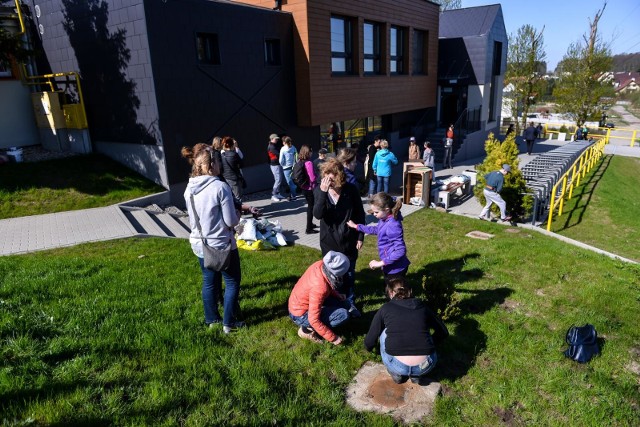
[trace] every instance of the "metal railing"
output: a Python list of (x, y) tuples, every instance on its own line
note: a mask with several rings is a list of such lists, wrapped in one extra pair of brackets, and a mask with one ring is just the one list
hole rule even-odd
[[(634, 147), (639, 133), (636, 129), (620, 128), (596, 127), (598, 128), (589, 128), (592, 132), (594, 129), (602, 133), (596, 133), (590, 132), (588, 136), (597, 139), (604, 138), (608, 144), (612, 139), (630, 140), (630, 147)], [(571, 128), (575, 129), (575, 125), (571, 125), (552, 123), (545, 123), (543, 126), (543, 135), (549, 135), (565, 133), (571, 136), (576, 132), (561, 132), (557, 129), (563, 126), (566, 128), (572, 127)], [(612, 132), (617, 132), (629, 133), (629, 136), (612, 135)], [(571, 139), (570, 136), (567, 141)], [(551, 126), (554, 129), (550, 129)]]
[(583, 152), (570, 168), (570, 169), (561, 176), (553, 187), (550, 196), (549, 211), (547, 225), (547, 231), (550, 231), (553, 218), (554, 209), (558, 207), (558, 212), (557, 216), (561, 216), (563, 212), (564, 202), (565, 198), (571, 198), (573, 193), (573, 189), (579, 185), (582, 178), (593, 168), (603, 155), (606, 142), (606, 138), (601, 138), (598, 142), (593, 145)]

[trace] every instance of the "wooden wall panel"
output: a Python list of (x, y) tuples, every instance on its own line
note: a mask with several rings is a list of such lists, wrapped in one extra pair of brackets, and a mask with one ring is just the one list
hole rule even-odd
[[(293, 14), (295, 24), (296, 50), (296, 79), (298, 114), (298, 121), (301, 126), (315, 126), (332, 122), (427, 108), (436, 106), (439, 10), (436, 4), (423, 0), (371, 0), (355, 1), (333, 0), (284, 0), (282, 10)], [(365, 19), (383, 23), (387, 33), (391, 24), (406, 28), (412, 44), (412, 29), (428, 31), (428, 44), (427, 75), (411, 76), (411, 47), (405, 54), (408, 58), (407, 75), (388, 75), (388, 37), (383, 33), (382, 69), (385, 74), (377, 76), (364, 76), (362, 58), (362, 23)], [(358, 22), (355, 39), (360, 43), (354, 47), (356, 74), (348, 76), (331, 76), (330, 18), (332, 14), (356, 18)], [(237, 0), (252, 5), (272, 8), (275, 2), (268, 0)]]

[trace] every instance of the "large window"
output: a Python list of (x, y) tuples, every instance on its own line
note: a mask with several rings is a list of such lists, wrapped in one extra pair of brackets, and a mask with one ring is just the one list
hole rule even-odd
[(427, 48), (428, 44), (428, 32), (420, 30), (414, 30), (412, 59), (412, 74), (417, 75), (423, 75), (428, 73), (428, 64), (427, 60), (428, 56), (428, 52)]
[(281, 61), (280, 40), (278, 39), (265, 39), (265, 64), (272, 65), (276, 66), (281, 65)]
[(218, 35), (209, 33), (198, 33), (196, 36), (197, 58), (200, 64), (215, 65), (220, 65), (220, 53), (218, 43)]
[(380, 48), (381, 42), (380, 23), (365, 22), (363, 27), (364, 41), (364, 74), (380, 74)]
[(331, 16), (331, 69), (333, 74), (349, 74), (353, 73), (352, 34), (352, 29), (351, 20), (345, 17)]
[(392, 26), (390, 30), (390, 70), (391, 74), (404, 74), (404, 42), (405, 32), (403, 28)]

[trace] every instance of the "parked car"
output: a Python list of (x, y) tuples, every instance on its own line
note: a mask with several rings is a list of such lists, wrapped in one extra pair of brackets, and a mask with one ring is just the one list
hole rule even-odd
[(615, 124), (611, 122), (607, 123), (604, 126), (604, 127), (609, 128), (615, 128)]

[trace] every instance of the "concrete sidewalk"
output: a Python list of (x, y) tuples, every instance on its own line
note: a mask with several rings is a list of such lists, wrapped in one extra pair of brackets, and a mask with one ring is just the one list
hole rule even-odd
[[(19, 254), (91, 242), (146, 235), (166, 235), (177, 237), (186, 237), (179, 230), (172, 233), (162, 234), (162, 231), (175, 230), (180, 227), (165, 225), (154, 215), (152, 220), (132, 219), (132, 215), (118, 205), (108, 207), (0, 220), (0, 255)], [(319, 234), (308, 235), (304, 233), (306, 226), (306, 202), (300, 195), (296, 201), (271, 202), (269, 192), (248, 196), (250, 204), (264, 209), (264, 217), (279, 221), (287, 232), (287, 238), (297, 244), (319, 249)], [(454, 198), (448, 212), (474, 218), (478, 216), (482, 208), (475, 198), (472, 194), (459, 198)], [(483, 158), (479, 158), (454, 163), (454, 167), (450, 169), (436, 170), (436, 177), (443, 178), (460, 174), (466, 170), (474, 170), (476, 165), (482, 162)], [(520, 169), (539, 154), (551, 150), (567, 143), (554, 140), (536, 142), (533, 155), (519, 154)], [(640, 157), (640, 149), (612, 143), (606, 149), (607, 154)], [(401, 186), (401, 166), (395, 168), (390, 188), (399, 190)], [(422, 208), (405, 204), (402, 211), (404, 217)], [(145, 223), (149, 223), (154, 231), (141, 232)], [(368, 221), (374, 221), (373, 217), (369, 216)], [(392, 192), (399, 196), (399, 191)]]

